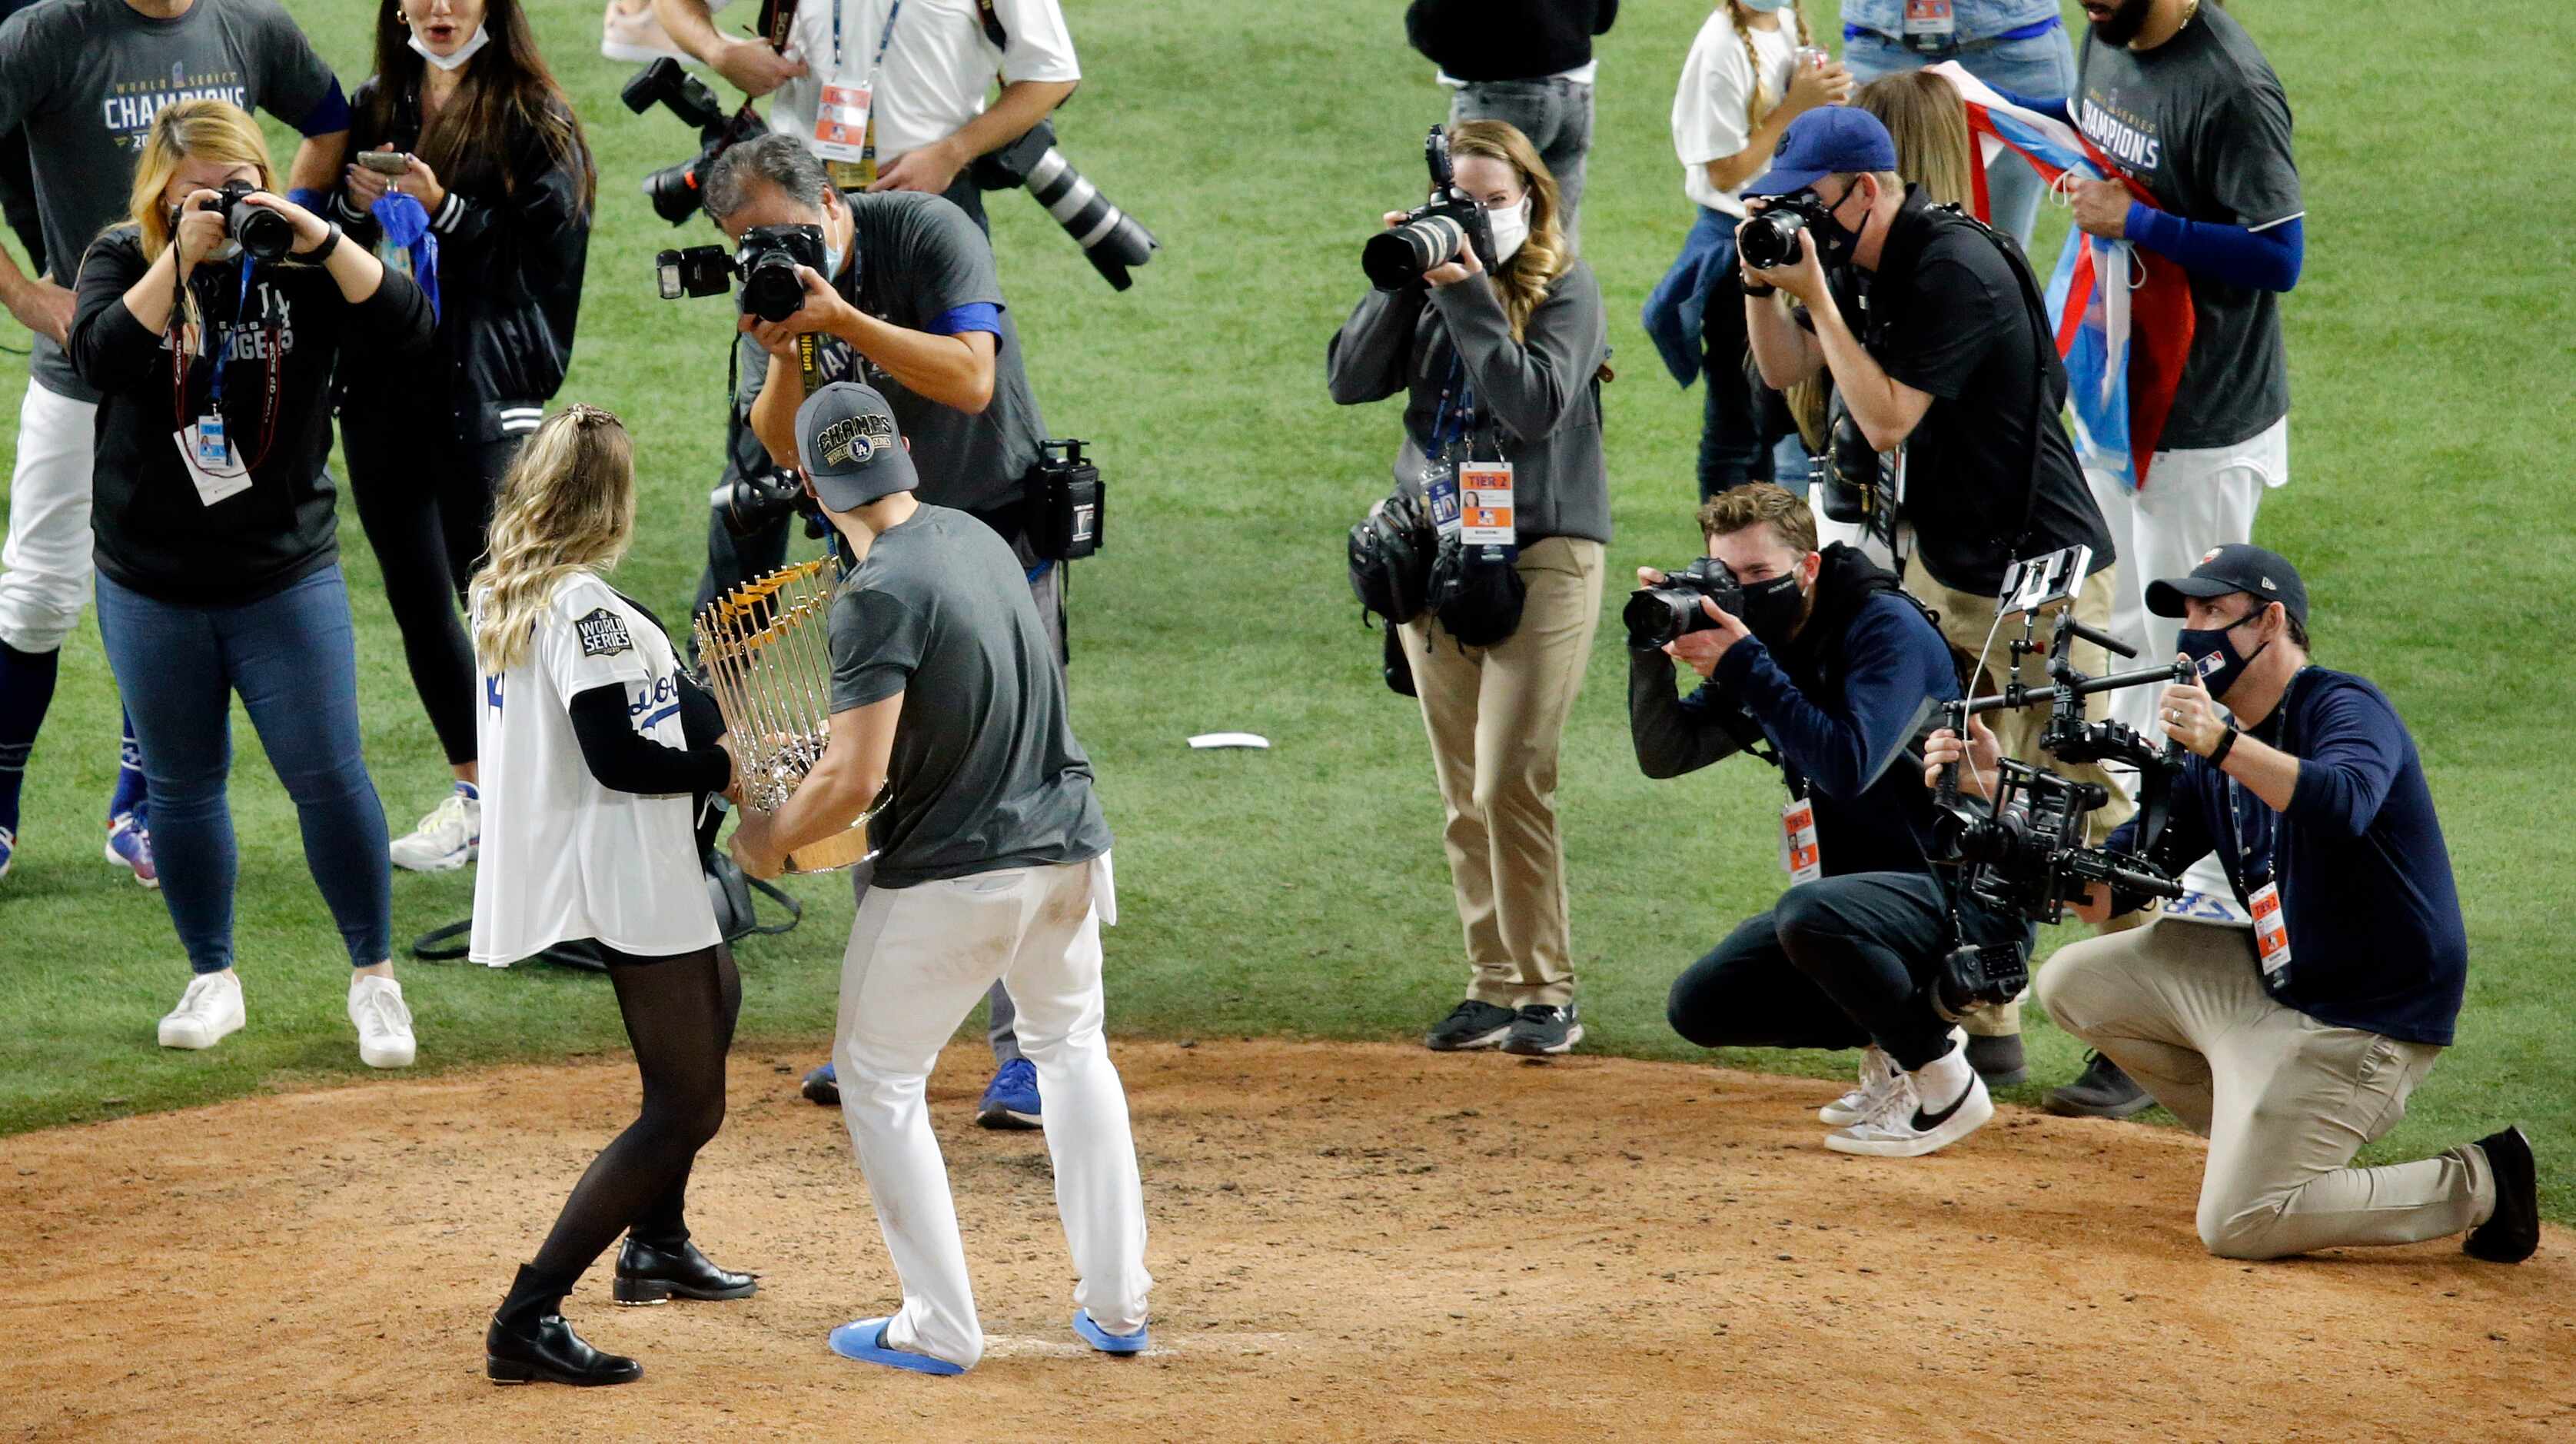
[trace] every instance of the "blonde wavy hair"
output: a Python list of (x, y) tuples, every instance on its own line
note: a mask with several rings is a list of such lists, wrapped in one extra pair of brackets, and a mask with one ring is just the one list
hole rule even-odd
[[(1771, 84), (1765, 72), (1748, 23), (1750, 12), (1735, 0), (1722, 0), (1744, 51), (1754, 83), (1748, 92), (1746, 121), (1748, 132), (1758, 129), (1762, 121), (1782, 100), (1782, 92)], [(1794, 22), (1798, 45), (1812, 44), (1812, 32), (1803, 11), (1803, 0), (1794, 0), (1787, 8), (1788, 18)]]
[(139, 228), (145, 259), (155, 261), (173, 240), (172, 217), (162, 195), (179, 166), (192, 159), (256, 166), (261, 190), (279, 194), (278, 180), (257, 122), (243, 110), (221, 99), (195, 99), (168, 105), (152, 121), (139, 152), (129, 197), (129, 216)]
[(473, 641), (480, 668), (489, 675), (503, 673), (527, 657), (535, 626), (560, 581), (578, 571), (603, 572), (614, 567), (631, 541), (636, 508), (631, 439), (616, 416), (603, 408), (577, 403), (546, 418), (529, 436), (506, 475), (490, 530), (488, 559), (472, 583), (476, 612)]
[(1941, 76), (1919, 70), (1885, 76), (1858, 89), (1852, 103), (1881, 121), (1894, 141), (1898, 174), (1906, 181), (1920, 186), (1931, 203), (1972, 206), (1974, 150), (1959, 92)]
[(1559, 194), (1555, 180), (1527, 137), (1510, 123), (1494, 120), (1469, 120), (1447, 127), (1451, 157), (1479, 156), (1502, 161), (1516, 170), (1531, 201), (1529, 235), (1512, 257), (1491, 274), (1516, 342), (1524, 340), (1527, 320), (1546, 298), (1551, 285), (1572, 266), (1573, 257), (1561, 231)]

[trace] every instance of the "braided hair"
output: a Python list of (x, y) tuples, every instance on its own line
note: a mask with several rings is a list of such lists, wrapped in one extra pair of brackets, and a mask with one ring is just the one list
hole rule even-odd
[[(1737, 0), (1723, 0), (1750, 68), (1753, 84), (1748, 91), (1746, 123), (1748, 132), (1758, 129), (1763, 120), (1783, 97), (1770, 85), (1748, 23), (1748, 10)], [(1787, 9), (1795, 25), (1798, 42), (1802, 47), (1812, 43), (1812, 32), (1803, 11), (1802, 0), (1793, 0)]]

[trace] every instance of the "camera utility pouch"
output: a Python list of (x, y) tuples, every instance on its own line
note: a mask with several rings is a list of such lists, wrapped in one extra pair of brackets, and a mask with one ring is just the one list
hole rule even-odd
[(1091, 557), (1104, 547), (1105, 485), (1096, 467), (1082, 456), (1083, 441), (1043, 442), (1040, 460), (1027, 478), (1025, 520), (1027, 537), (1034, 554), (1042, 560), (1069, 561)]
[(1373, 612), (1398, 625), (1414, 620), (1424, 609), (1435, 545), (1427, 516), (1419, 503), (1400, 490), (1370, 510), (1369, 514), (1352, 527), (1348, 541), (1348, 571), (1352, 590), (1366, 612)]
[(1443, 536), (1431, 572), (1429, 604), (1443, 628), (1462, 646), (1487, 647), (1505, 640), (1518, 629), (1527, 590), (1507, 548), (1465, 545), (1455, 533)]

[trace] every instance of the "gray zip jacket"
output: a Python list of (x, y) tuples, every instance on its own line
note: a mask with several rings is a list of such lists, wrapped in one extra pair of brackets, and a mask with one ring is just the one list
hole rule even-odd
[(1333, 401), (1352, 406), (1407, 392), (1404, 438), (1394, 463), (1395, 480), (1404, 491), (1418, 495), (1425, 458), (1454, 361), (1474, 400), (1473, 456), (1513, 461), (1518, 544), (1560, 535), (1609, 542), (1611, 522), (1595, 374), (1606, 357), (1606, 319), (1597, 283), (1587, 264), (1577, 259), (1531, 316), (1522, 342), (1514, 343), (1501, 301), (1490, 284), (1472, 280), (1436, 289), (1419, 286), (1365, 295), (1328, 347), (1327, 378)]

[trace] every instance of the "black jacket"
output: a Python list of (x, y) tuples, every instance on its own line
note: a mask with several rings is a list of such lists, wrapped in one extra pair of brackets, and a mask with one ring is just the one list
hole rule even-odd
[[(559, 390), (571, 358), (591, 221), (580, 169), (554, 154), (533, 127), (517, 126), (501, 142), (440, 177), (449, 195), (430, 222), (438, 241), (438, 355), (446, 362), (444, 394), (423, 386), (418, 370), (383, 371), (363, 355), (352, 356), (339, 377), (343, 407), (365, 413), (415, 417), (424, 396), (439, 396), (450, 410), (457, 439), (475, 443), (533, 429), (534, 411)], [(416, 93), (395, 97), (388, 126), (373, 123), (381, 77), (370, 77), (353, 97), (349, 152), (415, 149), (420, 128)], [(375, 246), (381, 229), (342, 189), (334, 198), (334, 212), (353, 238)]]
[(1591, 37), (1609, 32), (1618, 10), (1618, 0), (1412, 0), (1406, 11), (1406, 34), (1413, 47), (1440, 66), (1445, 74), (1462, 81), (1492, 81), (1539, 78), (1578, 68), (1592, 59)]
[[(80, 270), (66, 353), (82, 380), (102, 393), (95, 424), (95, 480), (91, 518), (98, 569), (122, 586), (164, 602), (196, 606), (237, 605), (265, 598), (336, 560), (335, 486), (324, 468), (331, 442), (328, 391), (336, 360), (390, 374), (417, 367), (432, 338), (429, 306), (412, 281), (391, 269), (367, 301), (351, 305), (326, 270), (309, 264), (258, 264), (244, 297), (241, 261), (199, 265), (190, 288), (209, 323), (175, 396), (170, 337), (144, 328), (122, 298), (148, 268), (134, 224), (109, 229), (90, 248)], [(230, 438), (250, 467), (251, 487), (207, 505), (190, 479), (173, 434), (207, 413), (214, 365), (204, 353), (208, 340), (229, 342), (222, 410)], [(267, 416), (271, 352), (277, 381), (273, 421)]]

